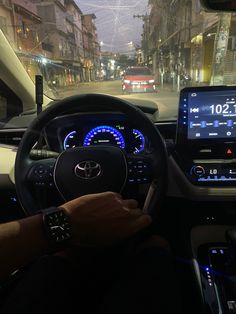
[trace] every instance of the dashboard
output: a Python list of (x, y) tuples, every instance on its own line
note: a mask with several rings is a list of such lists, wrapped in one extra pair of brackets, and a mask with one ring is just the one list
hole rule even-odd
[[(179, 111), (177, 121), (158, 121), (154, 124), (161, 134), (166, 144), (168, 151), (169, 172), (168, 177), (168, 196), (184, 198), (195, 200), (236, 200), (236, 87), (218, 86), (216, 87), (189, 87), (181, 90), (179, 101)], [(142, 158), (152, 150), (152, 144), (140, 125), (129, 119), (123, 114), (111, 110), (111, 112), (95, 112), (91, 113), (85, 112), (64, 115), (53, 120), (46, 126), (44, 133), (46, 143), (45, 147), (50, 151), (59, 153), (77, 146), (102, 145), (116, 145), (130, 155)], [(13, 158), (4, 158), (6, 166), (2, 165), (2, 169), (6, 169), (1, 185), (8, 186), (14, 181), (14, 163), (7, 164), (15, 158), (16, 148), (25, 129), (2, 130), (0, 132), (0, 144), (11, 145), (11, 147), (1, 147), (8, 154)], [(148, 111), (147, 116), (151, 116)]]
[(145, 153), (148, 146), (148, 140), (141, 128), (130, 121), (128, 121), (125, 115), (117, 113), (96, 113), (86, 114), (83, 113), (79, 114), (73, 114), (54, 119), (46, 128), (46, 134), (48, 143), (51, 149), (57, 152), (61, 152), (64, 150), (81, 146), (104, 145), (111, 145), (119, 147), (128, 154), (137, 155)]
[[(191, 87), (182, 89), (180, 93), (179, 106), (179, 111), (177, 123), (176, 134), (172, 134), (173, 144), (173, 149), (170, 155), (177, 167), (179, 167), (187, 182), (197, 187), (236, 187), (236, 88), (233, 86), (208, 86), (206, 87)], [(119, 147), (128, 154), (137, 155), (141, 155), (151, 150), (151, 145), (146, 134), (142, 130), (142, 126), (136, 125), (134, 121), (127, 120), (127, 117), (123, 114), (111, 112), (104, 113), (84, 113), (67, 115), (57, 118), (50, 122), (46, 129), (46, 133), (48, 145), (52, 151), (60, 152), (72, 148), (80, 146), (101, 145), (114, 145)]]

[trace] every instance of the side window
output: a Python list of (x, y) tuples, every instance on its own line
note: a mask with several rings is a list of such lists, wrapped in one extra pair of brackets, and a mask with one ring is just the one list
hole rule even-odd
[(18, 116), (23, 110), (23, 105), (21, 101), (15, 93), (0, 79), (0, 121), (6, 121), (11, 118), (15, 116)]

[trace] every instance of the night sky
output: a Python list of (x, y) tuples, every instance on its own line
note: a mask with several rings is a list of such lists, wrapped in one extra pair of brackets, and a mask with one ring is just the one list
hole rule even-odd
[(90, 13), (94, 13), (97, 17), (95, 21), (98, 33), (99, 41), (104, 43), (101, 50), (125, 53), (129, 53), (132, 48), (128, 43), (132, 41), (136, 46), (140, 45), (143, 21), (138, 18), (133, 18), (133, 15), (142, 15), (147, 13), (148, 7), (147, 8), (148, 0), (75, 0), (84, 14)]

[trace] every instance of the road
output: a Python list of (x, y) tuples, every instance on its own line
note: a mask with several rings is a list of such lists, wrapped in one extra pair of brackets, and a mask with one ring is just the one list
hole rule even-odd
[(64, 89), (60, 92), (59, 96), (64, 98), (65, 97), (78, 94), (89, 93), (98, 93), (109, 94), (130, 100), (132, 103), (136, 99), (138, 99), (140, 103), (143, 99), (142, 106), (148, 105), (147, 101), (151, 102), (158, 107), (159, 111), (159, 115), (160, 119), (164, 120), (168, 120), (172, 118), (176, 118), (177, 116), (178, 103), (179, 93), (171, 90), (168, 86), (163, 88), (159, 87), (158, 89), (158, 93), (137, 93), (129, 95), (122, 95), (121, 84), (121, 80), (117, 80), (113, 81), (101, 81), (97, 82), (81, 83), (76, 87), (69, 87)]

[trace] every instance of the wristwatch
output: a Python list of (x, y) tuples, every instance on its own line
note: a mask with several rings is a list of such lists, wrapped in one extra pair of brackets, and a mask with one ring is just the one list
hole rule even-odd
[(57, 207), (50, 207), (41, 211), (43, 215), (43, 222), (47, 237), (49, 241), (50, 247), (51, 249), (55, 249), (57, 250), (62, 249), (68, 246), (69, 240), (71, 239), (72, 235), (70, 220), (69, 216), (65, 211), (63, 208)]

